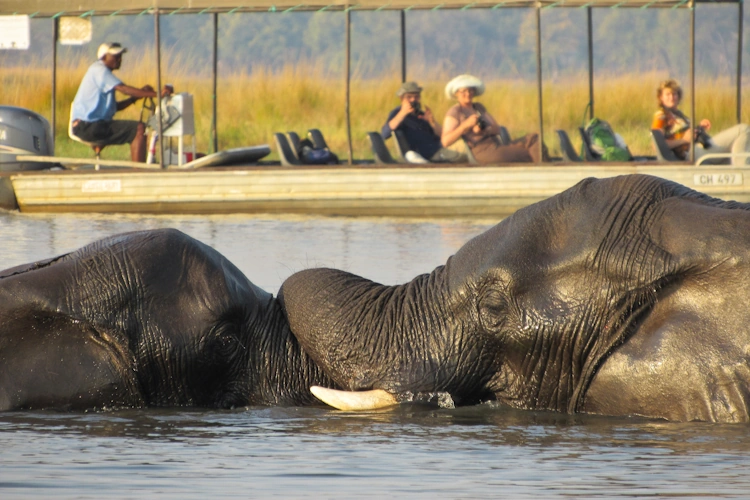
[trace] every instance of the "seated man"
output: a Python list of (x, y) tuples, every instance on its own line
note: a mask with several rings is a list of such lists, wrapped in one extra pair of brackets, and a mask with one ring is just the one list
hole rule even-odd
[[(131, 160), (145, 163), (146, 157), (146, 146), (145, 125), (139, 121), (129, 120), (113, 120), (115, 113), (126, 108), (141, 98), (158, 96), (153, 88), (147, 85), (139, 89), (126, 85), (111, 72), (120, 68), (123, 53), (128, 50), (117, 43), (102, 43), (97, 51), (98, 60), (89, 67), (81, 83), (74, 99), (71, 113), (72, 131), (75, 136), (87, 142), (94, 142), (106, 145), (131, 143)], [(131, 97), (118, 102), (113, 94), (116, 90)], [(162, 92), (162, 96), (170, 95), (171, 91), (166, 86)]]
[(430, 109), (426, 106), (422, 109), (420, 101), (422, 88), (415, 82), (404, 82), (396, 93), (401, 100), (401, 105), (390, 112), (387, 120), (381, 131), (383, 138), (387, 139), (396, 130), (403, 131), (406, 140), (410, 148), (424, 159), (434, 162), (456, 162), (467, 161), (464, 154), (442, 147), (441, 140), (442, 127), (435, 119)]

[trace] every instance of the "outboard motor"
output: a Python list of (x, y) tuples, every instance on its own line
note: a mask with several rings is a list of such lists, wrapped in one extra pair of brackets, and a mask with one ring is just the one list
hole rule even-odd
[(23, 108), (11, 106), (0, 106), (0, 171), (38, 170), (49, 168), (50, 164), (41, 162), (23, 162), (23, 155), (52, 156), (54, 150), (50, 124), (43, 116)]

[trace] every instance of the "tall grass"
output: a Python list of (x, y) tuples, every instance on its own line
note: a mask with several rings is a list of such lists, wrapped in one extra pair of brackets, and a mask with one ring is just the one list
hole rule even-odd
[[(313, 64), (301, 64), (276, 71), (255, 68), (252, 73), (238, 72), (220, 77), (217, 92), (217, 105), (219, 149), (272, 143), (273, 132), (293, 130), (303, 134), (308, 128), (319, 128), (325, 135), (330, 147), (345, 159), (347, 148), (345, 105), (345, 84), (342, 77), (329, 75)], [(654, 73), (623, 76), (600, 76), (595, 80), (596, 115), (610, 122), (614, 129), (623, 136), (634, 154), (651, 154), (649, 126), (656, 107), (655, 86), (668, 75)], [(353, 79), (351, 85), (351, 125), (354, 159), (373, 158), (365, 132), (380, 129), (390, 109), (398, 105), (395, 92), (400, 83), (396, 70), (385, 71), (383, 80)], [(588, 78), (583, 74), (576, 78), (547, 82), (543, 85), (544, 139), (553, 154), (560, 154), (554, 129), (563, 129), (578, 143), (577, 128), (583, 124), (588, 100)], [(488, 91), (478, 99), (515, 136), (538, 130), (538, 101), (535, 81), (498, 80), (485, 82)], [(51, 89), (51, 70), (32, 63), (27, 66), (4, 68), (0, 76), (0, 104), (20, 106), (50, 117)], [(191, 72), (189, 61), (172, 60), (162, 75), (162, 83), (173, 83), (177, 92), (188, 92), (194, 96), (196, 136), (198, 151), (209, 152), (211, 148), (210, 131), (212, 116), (212, 83), (209, 77)], [(88, 157), (93, 153), (87, 148), (66, 138), (69, 107), (89, 63), (83, 62), (77, 65), (59, 67), (57, 74), (57, 108), (56, 155)], [(711, 118), (715, 132), (736, 123), (735, 82), (718, 78), (698, 81), (695, 115)], [(130, 86), (155, 85), (154, 64), (147, 58), (128, 55), (117, 75)], [(425, 88), (422, 99), (440, 119), (453, 103), (442, 94), (445, 83), (452, 75), (433, 75), (418, 81)], [(129, 147), (107, 147), (102, 155), (106, 158), (129, 159)], [(117, 114), (121, 119), (140, 119), (141, 102)], [(687, 88), (682, 110), (690, 113), (690, 96)], [(742, 122), (750, 120), (750, 110), (745, 105)], [(748, 96), (746, 91), (742, 101), (747, 102)], [(270, 159), (278, 158), (275, 151)]]

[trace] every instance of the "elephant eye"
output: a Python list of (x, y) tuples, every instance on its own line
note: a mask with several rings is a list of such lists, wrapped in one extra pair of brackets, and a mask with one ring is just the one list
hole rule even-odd
[(489, 287), (481, 293), (477, 304), (479, 321), (485, 331), (495, 331), (501, 328), (503, 324), (507, 321), (509, 310), (509, 305), (504, 291), (495, 287)]

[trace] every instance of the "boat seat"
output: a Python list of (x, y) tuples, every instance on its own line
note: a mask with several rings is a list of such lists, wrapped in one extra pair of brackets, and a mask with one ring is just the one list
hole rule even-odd
[(468, 163), (473, 164), (478, 164), (478, 162), (474, 156), (471, 150), (471, 149), (464, 139), (460, 139), (460, 142), (464, 144), (464, 149), (462, 150), (465, 155), (466, 155)]
[(472, 164), (478, 164), (472, 153), (470, 148), (465, 140), (461, 137), (452, 144), (445, 149), (448, 149), (456, 152), (464, 156), (463, 157), (462, 162)]
[[(652, 141), (656, 150), (657, 159), (661, 161), (672, 162), (679, 162), (684, 161), (679, 159), (671, 148), (667, 144), (662, 130), (651, 130)], [(696, 160), (696, 165), (706, 164), (709, 165), (730, 165), (732, 162), (732, 155), (731, 154), (709, 154)]]
[(581, 137), (582, 143), (582, 152), (583, 160), (589, 162), (593, 162), (600, 161), (600, 157), (592, 150), (590, 142), (588, 137), (583, 127), (578, 128)]
[(673, 162), (677, 162), (681, 161), (676, 155), (672, 149), (667, 145), (665, 136), (661, 130), (657, 130), (651, 129), (652, 141), (656, 151), (657, 159), (661, 161)]
[(411, 147), (410, 147), (403, 131), (396, 130), (393, 131), (394, 141), (397, 153), (399, 157), (400, 161), (405, 162), (407, 161), (405, 157), (407, 152), (411, 150)]
[(296, 155), (292, 151), (292, 149), (285, 135), (278, 132), (274, 133), (274, 137), (280, 160), (282, 165), (287, 166), (295, 166), (301, 164)]
[(313, 144), (313, 147), (317, 149), (327, 149), (328, 147), (323, 135), (318, 129), (308, 129), (308, 137)]
[(656, 151), (657, 159), (661, 161), (672, 162), (677, 162), (681, 161), (676, 155), (672, 149), (667, 145), (665, 137), (662, 131), (651, 129), (652, 141)]
[(299, 155), (300, 143), (301, 141), (299, 136), (296, 132), (292, 131), (288, 131), (287, 136), (289, 144), (292, 150), (293, 155), (299, 160)]
[(397, 163), (393, 158), (382, 137), (379, 132), (367, 132), (367, 135), (370, 141), (372, 150), (374, 155), (375, 163), (380, 164), (392, 164)]
[(88, 146), (92, 148), (94, 152), (97, 163), (95, 166), (95, 169), (99, 169), (98, 161), (100, 160), (100, 156), (101, 152), (107, 144), (106, 142), (102, 142), (86, 141), (75, 135), (73, 131), (73, 121), (72, 117), (73, 105), (71, 102), (68, 129), (68, 135), (70, 139)]
[(582, 162), (581, 158), (576, 152), (573, 146), (567, 133), (563, 130), (556, 130), (559, 140), (562, 157), (564, 161), (569, 162)]
[(498, 136), (502, 145), (507, 145), (511, 144), (512, 140), (508, 130), (505, 126), (500, 125), (499, 127), (499, 131)]

